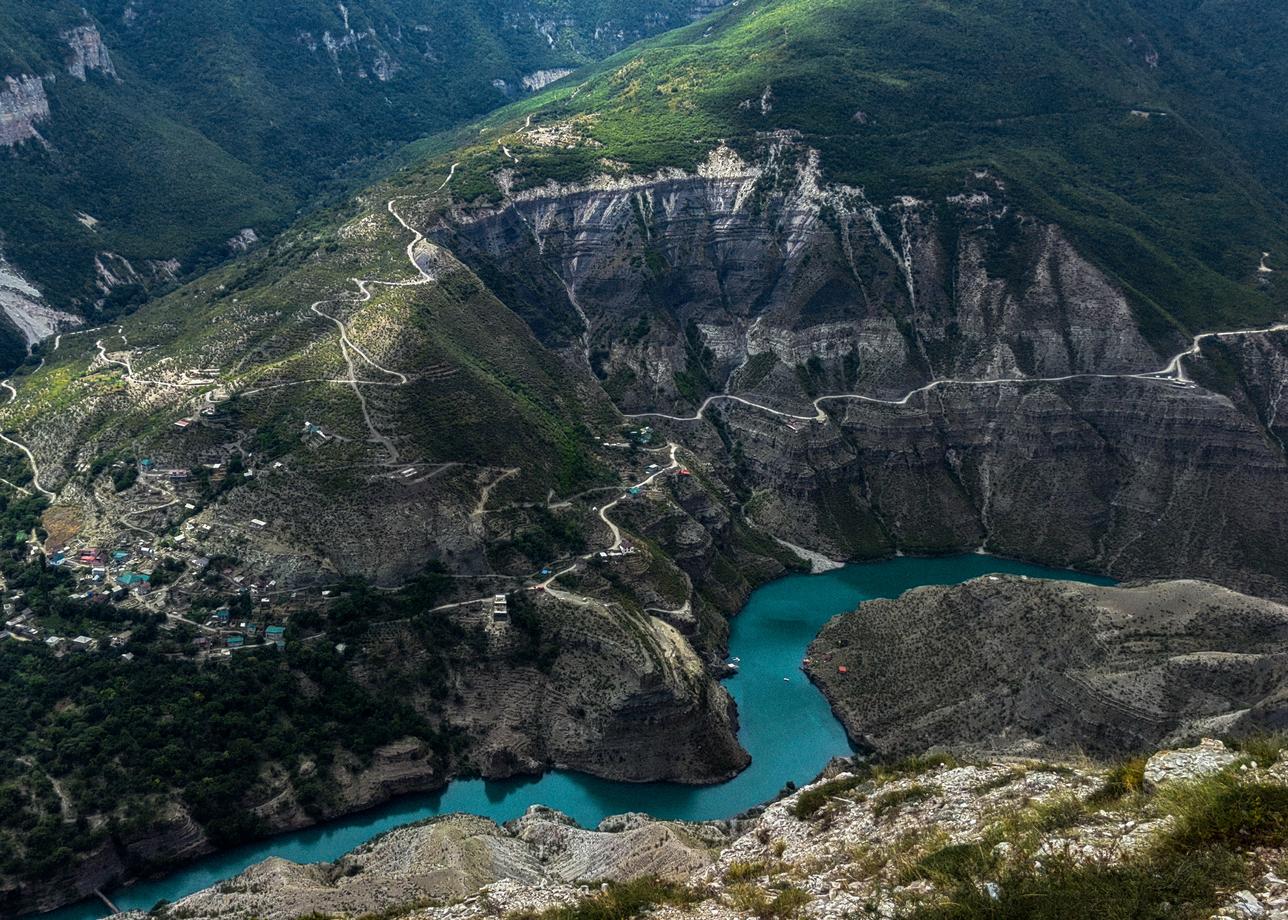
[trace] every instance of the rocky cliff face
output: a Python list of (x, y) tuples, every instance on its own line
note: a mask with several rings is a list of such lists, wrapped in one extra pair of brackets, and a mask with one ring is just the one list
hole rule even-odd
[(694, 174), (611, 181), (585, 187), (523, 191), (502, 209), (470, 213), (455, 225), (458, 255), (491, 278), (510, 264), (506, 279), (520, 308), (556, 327), (572, 315), (588, 326), (586, 343), (596, 369), (627, 411), (682, 407), (715, 390), (765, 395), (790, 408), (821, 392), (858, 391), (877, 397), (895, 397), (938, 377), (1052, 376), (1149, 370), (1166, 363), (1137, 330), (1128, 300), (1103, 273), (1082, 258), (1057, 227), (1017, 213), (1002, 184), (981, 173), (968, 176), (963, 192), (932, 202), (904, 196), (878, 205), (857, 189), (823, 184), (814, 154), (786, 142), (776, 142), (756, 166), (721, 148)]
[(45, 303), (40, 291), (6, 262), (0, 251), (0, 310), (21, 335), (24, 344), (28, 347), (66, 326), (79, 324), (79, 318), (53, 308)]
[(1201, 582), (1179, 581), (1124, 588), (990, 576), (957, 586), (918, 588), (895, 600), (873, 601), (830, 622), (811, 646), (809, 675), (825, 692), (850, 735), (873, 750), (900, 757), (936, 745), (951, 749), (1036, 755), (1081, 750), (1101, 757), (1121, 756), (1204, 733), (1279, 730), (1288, 715), (1283, 705), (1288, 667), (1281, 650), (1288, 635), (1288, 608)]
[(1277, 414), (1285, 340), (1275, 334), (1239, 340), (1219, 367), (1216, 346), (1186, 361), (1200, 387), (1152, 378), (1185, 343), (1167, 333), (1145, 338), (1129, 295), (1075, 248), (1059, 227), (1017, 211), (1002, 183), (982, 171), (966, 175), (962, 190), (932, 201), (900, 196), (878, 204), (858, 190), (823, 183), (812, 153), (779, 136), (750, 164), (723, 147), (696, 171), (514, 192), (503, 206), (458, 211), (437, 235), (549, 344), (592, 369), (622, 410), (691, 417), (708, 396), (717, 395), (702, 421), (649, 420), (704, 451), (736, 450), (740, 474), (757, 495), (749, 517), (792, 542), (843, 557), (985, 548), (1053, 564), (1082, 566), (1122, 576), (1201, 576), (1259, 591), (1282, 593), (1288, 565), (1279, 553), (1285, 524), (1268, 509), (1288, 495), (1288, 475)]
[(0, 84), (0, 146), (12, 147), (26, 140), (41, 139), (35, 126), (51, 114), (42, 78), (28, 74), (21, 74), (17, 76), (5, 76)]
[(82, 81), (86, 80), (88, 72), (96, 71), (116, 80), (117, 74), (109, 52), (103, 41), (97, 28), (93, 25), (81, 25), (63, 33), (62, 37), (69, 47), (71, 55), (67, 71), (74, 77)]

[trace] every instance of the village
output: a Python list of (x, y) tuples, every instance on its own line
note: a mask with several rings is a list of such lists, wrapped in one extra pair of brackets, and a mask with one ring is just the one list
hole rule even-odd
[[(209, 496), (262, 475), (290, 475), (281, 459), (257, 468), (255, 455), (245, 452), (192, 467), (173, 466), (146, 456), (135, 461), (115, 460), (106, 470), (114, 481), (127, 483), (113, 535), (77, 533), (69, 538), (38, 541), (33, 532), (27, 544), (31, 559), (44, 555), (45, 565), (66, 574), (73, 586), (71, 597), (87, 605), (109, 605), (129, 618), (154, 618), (164, 633), (183, 643), (182, 654), (200, 660), (226, 659), (241, 651), (286, 648), (292, 614), (325, 606), (338, 596), (338, 582), (285, 577), (234, 556), (232, 547), (254, 541), (253, 534), (273, 530), (269, 520), (258, 517), (226, 522), (203, 512)], [(40, 642), (58, 656), (97, 652), (116, 653), (127, 663), (134, 656), (126, 647), (133, 630), (102, 628), (80, 631), (38, 615), (25, 601), (24, 591), (3, 585), (3, 617), (0, 641)], [(623, 473), (644, 476), (639, 484), (623, 486), (619, 496), (603, 506), (590, 507), (611, 529), (614, 543), (580, 558), (600, 565), (636, 555), (640, 550), (611, 524), (604, 513), (619, 501), (663, 499), (658, 479), (665, 473), (687, 478), (693, 474), (685, 467), (648, 462), (648, 453), (666, 448), (652, 447), (653, 429), (647, 426), (625, 431), (620, 441), (603, 441), (604, 449), (630, 451)], [(444, 604), (442, 608), (474, 608), (490, 629), (504, 629), (510, 622), (508, 594), (495, 592)], [(544, 592), (579, 560), (552, 560), (527, 575), (512, 575), (516, 590)], [(335, 437), (307, 420), (298, 434), (300, 442), (311, 452), (322, 448)], [(175, 426), (185, 431), (210, 422), (217, 409), (208, 405), (199, 413), (176, 420)], [(293, 641), (323, 638), (315, 633)]]

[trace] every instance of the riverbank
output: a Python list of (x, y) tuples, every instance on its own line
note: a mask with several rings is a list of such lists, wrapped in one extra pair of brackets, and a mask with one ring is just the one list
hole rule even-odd
[(1165, 916), (1192, 920), (1277, 917), (1288, 904), (1288, 886), (1277, 873), (1288, 848), (1281, 829), (1288, 818), (1288, 768), (1278, 744), (1265, 739), (1237, 750), (1214, 740), (1104, 768), (1077, 757), (1052, 761), (924, 756), (879, 764), (836, 761), (814, 782), (739, 822), (679, 823), (626, 814), (587, 830), (556, 812), (537, 806), (504, 827), (473, 816), (449, 816), (394, 831), (331, 864), (302, 866), (275, 858), (157, 912), (157, 920), (292, 920), (305, 916), (375, 916), (413, 920), (500, 920), (560, 909), (559, 917), (635, 916), (646, 910), (658, 920), (754, 920), (807, 917), (828, 920), (867, 916), (913, 920), (984, 920), (1001, 916), (1097, 920), (1103, 917)]
[[(851, 565), (818, 575), (791, 575), (758, 588), (730, 625), (729, 652), (741, 667), (725, 684), (739, 711), (739, 740), (752, 757), (751, 765), (728, 783), (699, 787), (662, 783), (619, 783), (561, 771), (498, 782), (479, 780), (455, 781), (439, 793), (402, 798), (386, 806), (207, 857), (166, 876), (108, 892), (122, 909), (148, 909), (160, 900), (174, 900), (235, 875), (253, 864), (275, 855), (302, 863), (334, 860), (382, 832), (410, 822), (453, 812), (476, 814), (501, 822), (519, 817), (531, 803), (550, 805), (590, 828), (614, 813), (645, 812), (658, 818), (697, 821), (726, 818), (774, 798), (788, 781), (800, 785), (814, 779), (831, 758), (851, 750), (845, 734), (825, 699), (800, 671), (807, 647), (827, 621), (869, 599), (895, 597), (918, 585), (955, 583), (995, 571), (1034, 577), (1109, 581), (979, 554), (932, 558), (899, 557), (873, 563)], [(102, 913), (98, 902), (83, 902), (43, 916), (49, 920), (94, 920)]]

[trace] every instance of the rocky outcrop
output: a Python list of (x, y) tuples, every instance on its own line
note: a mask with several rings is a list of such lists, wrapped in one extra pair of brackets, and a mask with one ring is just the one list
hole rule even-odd
[(14, 267), (7, 263), (0, 252), (0, 310), (19, 331), (28, 346), (38, 342), (62, 328), (80, 324), (80, 319), (70, 314), (54, 309), (45, 302), (40, 291), (26, 280)]
[(447, 706), (446, 718), (471, 738), (469, 764), (486, 777), (502, 777), (535, 772), (554, 766), (619, 780), (708, 783), (730, 778), (750, 760), (737, 741), (737, 717), (729, 694), (708, 674), (704, 663), (677, 630), (657, 618), (575, 599), (569, 602), (543, 602), (539, 607), (542, 641), (559, 653), (546, 669), (522, 663), (526, 636), (512, 625), (491, 635), (488, 655), (462, 664), (453, 677), (460, 701)]
[(42, 140), (36, 128), (38, 123), (48, 118), (50, 114), (49, 104), (41, 77), (24, 74), (16, 76), (5, 76), (0, 84), (0, 147), (12, 147), (26, 140)]
[(112, 252), (100, 252), (95, 257), (95, 287), (104, 295), (110, 294), (115, 288), (131, 285), (139, 285), (147, 287), (173, 280), (181, 269), (180, 263), (176, 260), (147, 260), (140, 267), (136, 267), (130, 260), (119, 254)]
[[(662, 823), (638, 815), (607, 819), (592, 832), (539, 805), (503, 829), (479, 818), (453, 816), (392, 831), (332, 864), (301, 866), (274, 858), (225, 883), (161, 908), (160, 920), (287, 920), (315, 913), (354, 916), (369, 911), (417, 920), (488, 920), (572, 907), (590, 916), (620, 914), (600, 909), (610, 883), (651, 878), (633, 889), (658, 920), (740, 920), (765, 916), (839, 920), (856, 916), (899, 917), (972, 899), (984, 907), (1056, 906), (1076, 891), (1081, 869), (1110, 876), (1122, 869), (1164, 871), (1199, 830), (1187, 818), (1199, 812), (1185, 787), (1158, 796), (1151, 785), (1124, 787), (1122, 774), (1087, 764), (1013, 760), (966, 763), (946, 758), (926, 758), (884, 768), (839, 761), (820, 780), (729, 825)], [(1189, 914), (1220, 910), (1220, 918), (1279, 916), (1288, 887), (1276, 873), (1283, 846), (1260, 849), (1228, 844), (1220, 851), (1239, 872), (1212, 873), (1201, 863), (1188, 872)], [(1246, 758), (1172, 782), (1180, 788), (1206, 781), (1208, 795), (1228, 793), (1258, 803), (1282, 801), (1286, 765), (1273, 754), (1264, 762)], [(1176, 888), (1116, 887), (1100, 882), (1097, 905), (1110, 913), (1170, 915)], [(1214, 751), (1236, 758), (1217, 741), (1198, 749), (1163, 752), (1159, 758), (1200, 759)], [(1260, 816), (1251, 808), (1229, 818), (1231, 835), (1250, 830)], [(1248, 881), (1243, 891), (1229, 888), (1231, 878)]]
[(260, 242), (260, 238), (253, 228), (244, 228), (226, 242), (228, 247), (233, 253), (243, 253), (248, 251)]
[(596, 831), (583, 829), (561, 813), (535, 805), (523, 817), (503, 827), (482, 818), (458, 814), (400, 828), (383, 835), (332, 864), (299, 865), (283, 859), (270, 859), (218, 886), (178, 901), (162, 910), (162, 917), (208, 918), (253, 916), (267, 920), (285, 920), (307, 914), (356, 916), (379, 911), (393, 905), (419, 902), (450, 903), (475, 895), (481, 888), (503, 881), (524, 888), (567, 887), (589, 879), (619, 881), (645, 875), (681, 879), (708, 866), (730, 837), (718, 826), (655, 821), (641, 814), (607, 818)]
[(536, 92), (573, 72), (572, 68), (553, 68), (537, 70), (522, 77), (522, 86), (530, 92)]
[(1164, 783), (1191, 780), (1217, 773), (1238, 761), (1238, 755), (1216, 739), (1204, 739), (1195, 747), (1186, 749), (1163, 751), (1155, 754), (1147, 760), (1143, 774), (1144, 781), (1156, 786)]
[(71, 50), (71, 56), (68, 66), (68, 72), (78, 80), (85, 81), (89, 72), (97, 71), (110, 78), (117, 79), (117, 74), (109, 53), (96, 26), (85, 24), (64, 32), (61, 36)]
[(870, 749), (899, 756), (937, 745), (956, 750), (1033, 754), (1082, 750), (1101, 756), (1118, 756), (1210, 732), (1245, 732), (1279, 728), (1288, 716), (1283, 700), (1288, 684), (1288, 658), (1282, 652), (1288, 633), (1288, 607), (1191, 580), (1125, 588), (1032, 580), (1010, 576), (989, 576), (959, 586), (918, 588), (897, 599), (872, 601), (829, 622), (810, 648), (809, 676), (823, 689), (851, 736)]

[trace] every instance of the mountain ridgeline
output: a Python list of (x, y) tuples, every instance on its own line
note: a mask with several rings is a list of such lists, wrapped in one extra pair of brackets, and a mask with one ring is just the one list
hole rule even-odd
[(80, 316), (102, 321), (137, 305), (145, 296), (258, 243), (335, 185), (353, 182), (377, 168), (377, 158), (417, 137), (445, 129), (545, 85), (576, 67), (662, 29), (686, 23), (704, 7), (666, 0), (640, 5), (611, 1), (448, 4), (390, 0), (350, 3), (305, 0), (283, 4), (110, 1), (84, 3), (18, 1), (0, 8), (0, 259), (42, 297), (0, 276), (6, 340), (29, 341)]

